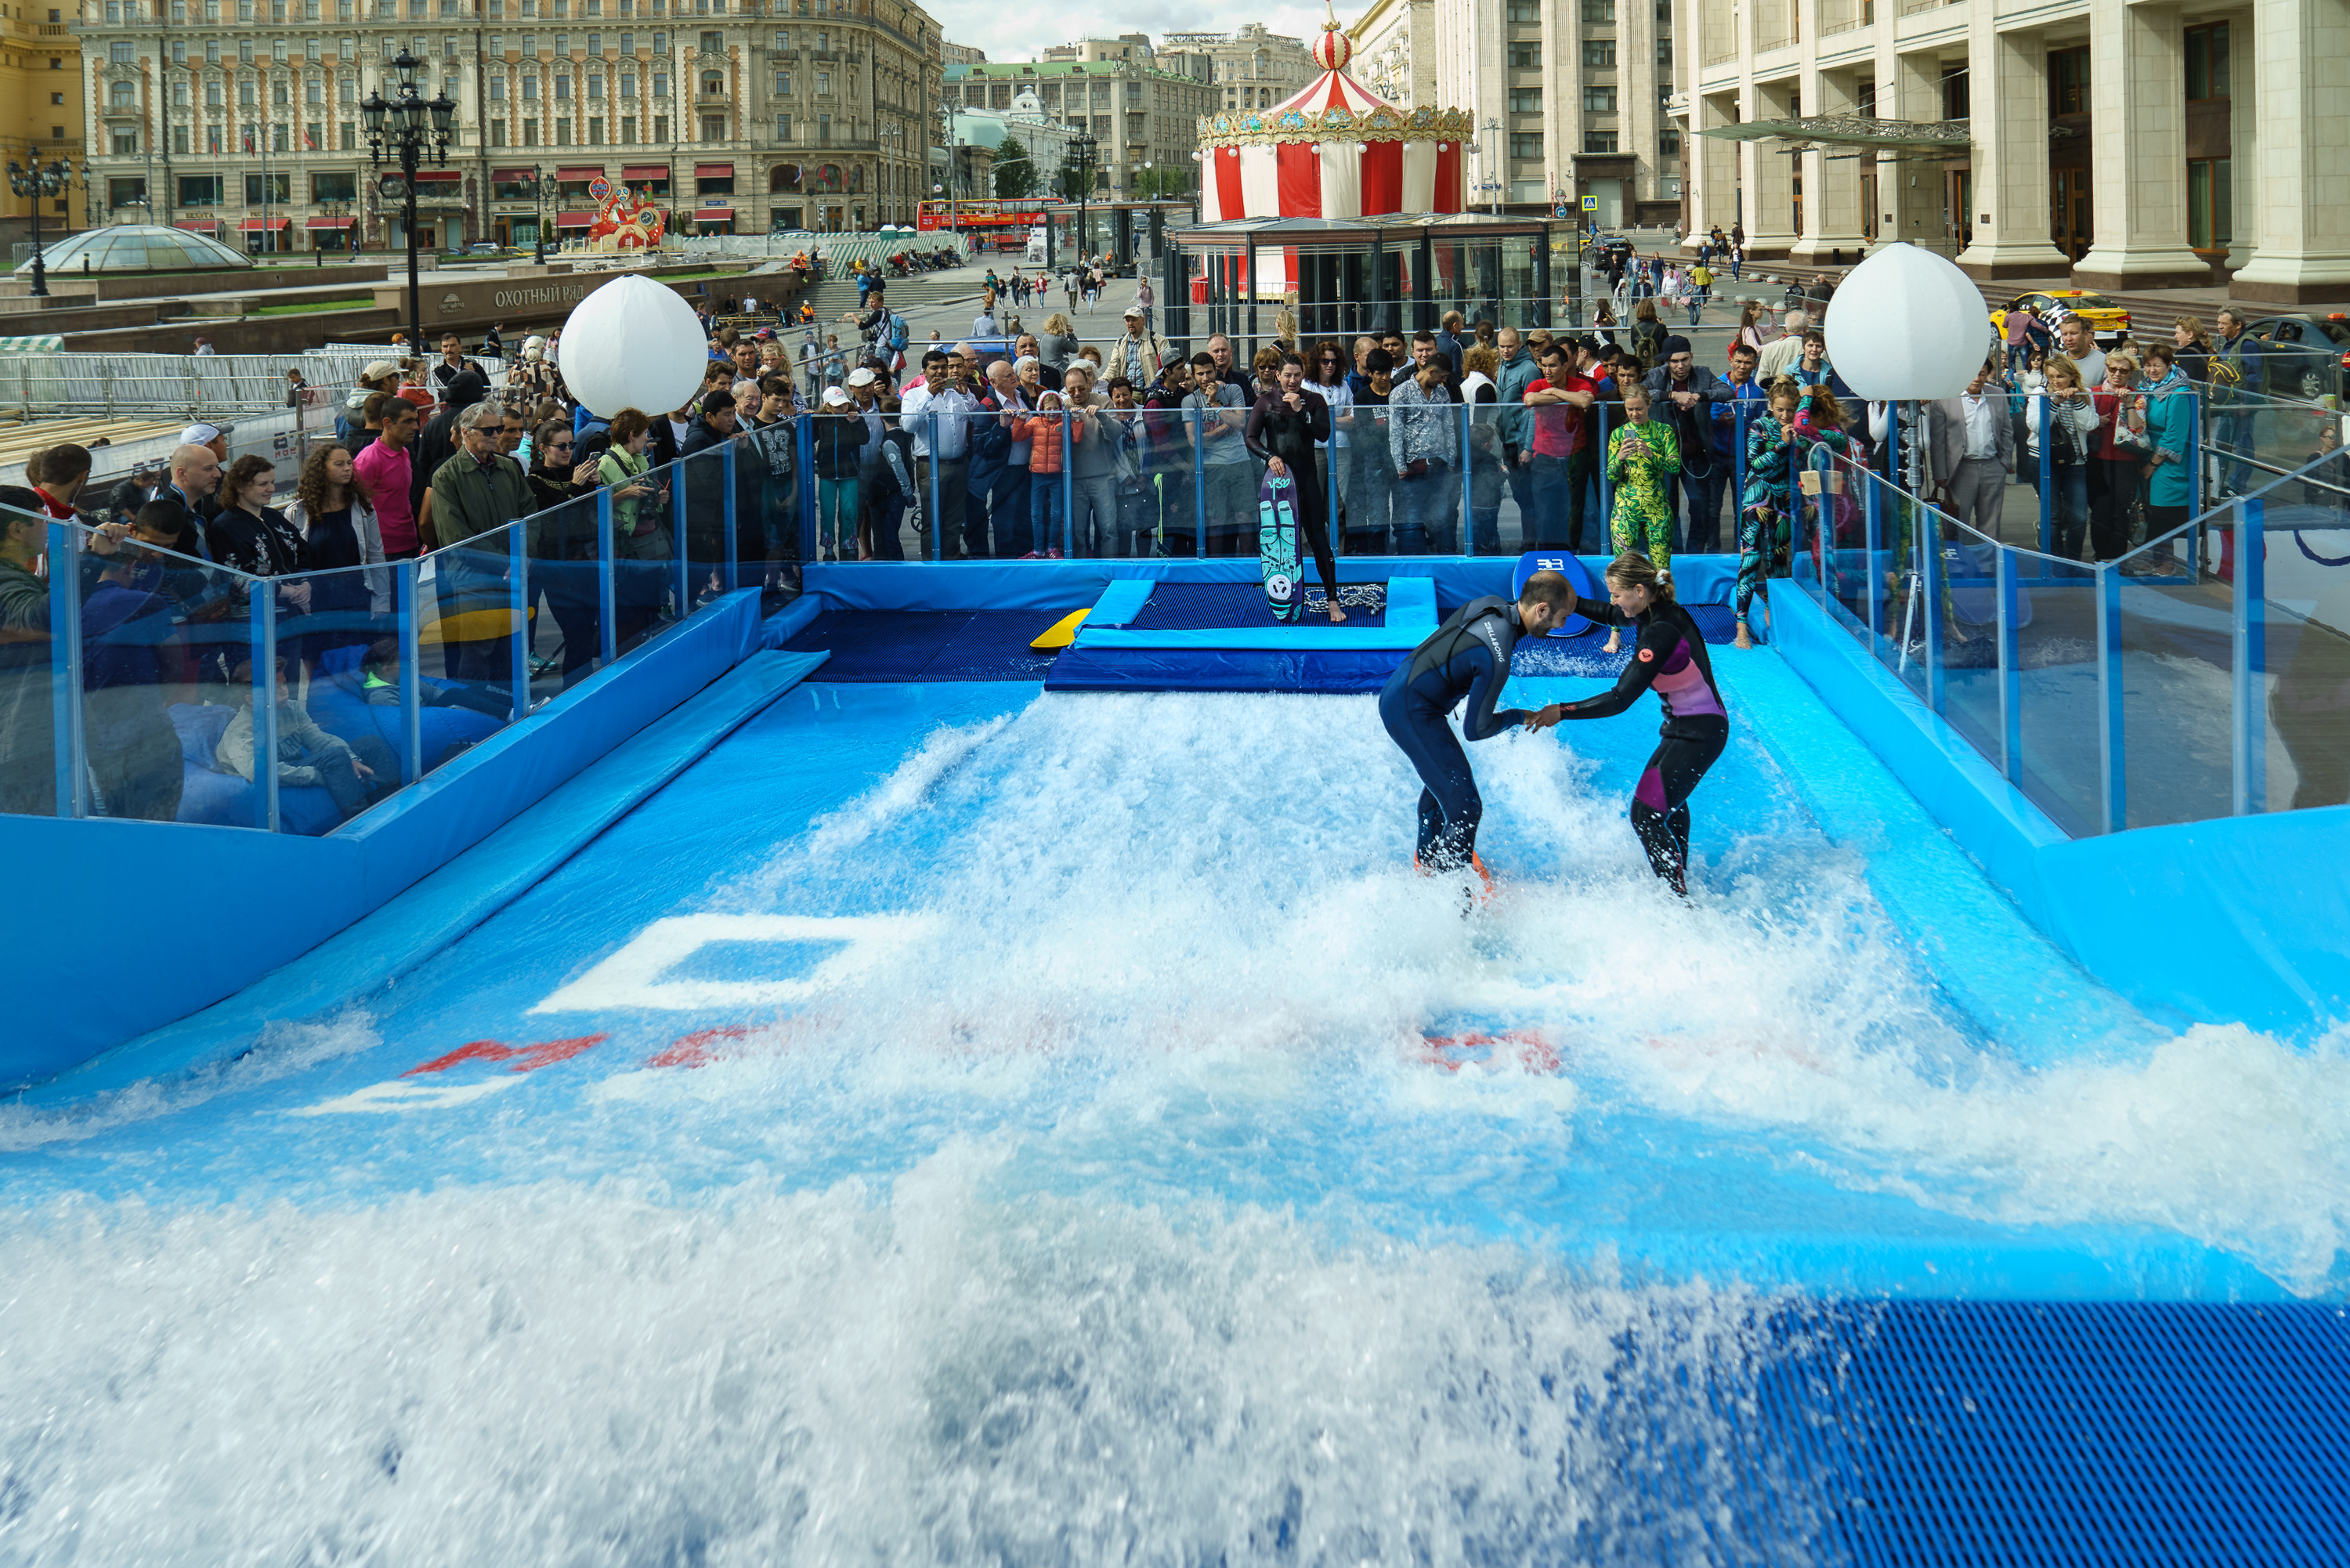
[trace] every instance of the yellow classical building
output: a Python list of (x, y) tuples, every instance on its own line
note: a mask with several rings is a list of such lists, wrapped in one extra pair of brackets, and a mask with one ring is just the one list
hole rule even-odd
[[(77, 15), (75, 5), (55, 6), (0, 2), (0, 161), (25, 164), (36, 146), (43, 161), (68, 156), (79, 171), (84, 152), (84, 113), (79, 45), (69, 26)], [(69, 193), (47, 199), (41, 213), (43, 237), (90, 226), (86, 194), (78, 184)], [(0, 234), (18, 244), (30, 238), (31, 199), (18, 196), (0, 182)]]

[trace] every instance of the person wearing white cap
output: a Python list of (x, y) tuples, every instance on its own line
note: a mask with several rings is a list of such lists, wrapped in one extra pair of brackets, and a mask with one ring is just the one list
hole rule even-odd
[(812, 455), (816, 480), (817, 560), (829, 561), (855, 558), (858, 549), (859, 506), (859, 462), (868, 434), (865, 421), (855, 411), (855, 399), (840, 387), (830, 387), (822, 393), (822, 411), (811, 428)]
[(181, 444), (208, 447), (219, 461), (225, 464), (229, 457), (227, 436), (232, 427), (217, 426), (204, 421), (186, 426), (181, 434)]
[[(847, 389), (858, 411), (867, 425), (867, 441), (859, 450), (859, 490), (860, 524), (872, 516), (878, 493), (873, 483), (888, 432), (879, 400), (881, 389), (880, 377), (871, 366), (859, 366), (847, 379)], [(860, 548), (860, 556), (868, 556), (872, 552)], [(860, 541), (870, 537), (861, 527)]]
[(1139, 304), (1125, 310), (1125, 334), (1114, 341), (1104, 356), (1104, 380), (1122, 375), (1137, 387), (1147, 387), (1157, 380), (1169, 350), (1165, 340), (1149, 328), (1149, 307)]

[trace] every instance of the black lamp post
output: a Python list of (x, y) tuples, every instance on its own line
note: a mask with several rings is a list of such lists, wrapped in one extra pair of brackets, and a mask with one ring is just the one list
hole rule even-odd
[(421, 353), (422, 341), (416, 214), (416, 174), (427, 156), (435, 166), (443, 166), (457, 107), (442, 92), (427, 102), (417, 96), (416, 74), (420, 64), (404, 47), (390, 63), (398, 96), (390, 100), (372, 88), (360, 106), (374, 167), (380, 167), (390, 158), (397, 161), (402, 175), (409, 309), (411, 351)]
[(545, 194), (546, 180), (539, 167), (534, 164), (531, 171), (528, 193), (534, 203), (534, 265), (544, 266), (546, 260), (544, 239), (543, 200)]
[(41, 200), (63, 195), (78, 178), (69, 159), (54, 161), (45, 166), (39, 161), (36, 147), (28, 151), (29, 166), (21, 166), (13, 160), (5, 166), (10, 188), (18, 196), (31, 198), (33, 261), (31, 294), (35, 296), (48, 296), (40, 234)]
[(1076, 173), (1078, 213), (1076, 236), (1081, 268), (1088, 264), (1091, 254), (1087, 243), (1086, 210), (1093, 176), (1093, 161), (1098, 144), (1096, 137), (1087, 130), (1081, 130), (1069, 140), (1068, 152), (1074, 158)]

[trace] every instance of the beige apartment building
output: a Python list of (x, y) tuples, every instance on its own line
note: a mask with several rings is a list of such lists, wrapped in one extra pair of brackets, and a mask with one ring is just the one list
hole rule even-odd
[(1218, 92), (1215, 108), (1229, 111), (1270, 108), (1295, 95), (1322, 73), (1313, 61), (1307, 44), (1295, 37), (1274, 34), (1261, 23), (1251, 23), (1233, 32), (1191, 32), (1168, 34), (1161, 46), (1162, 53), (1181, 53), (1203, 57)]
[(920, 5), (896, 0), (83, 0), (73, 27), (84, 50), (94, 206), (102, 183), (108, 216), (179, 223), (255, 250), (375, 248), (404, 244), (400, 209), (370, 163), (358, 105), (372, 90), (393, 96), (389, 62), (404, 47), (420, 61), (419, 93), (446, 92), (460, 109), (445, 163), (419, 176), (418, 240), (449, 249), (480, 239), (526, 245), (541, 224), (552, 239), (587, 228), (596, 179), (646, 192), (683, 233), (757, 233), (786, 228), (862, 229), (912, 221), (922, 186), (929, 117), (939, 101), (939, 29)]
[(1681, 128), (1664, 111), (1674, 89), (1673, 0), (1377, 0), (1347, 30), (1357, 47), (1353, 73), (1367, 88), (1400, 108), (1449, 107), (1471, 112), (1480, 131), (1468, 169), (1468, 200), (1475, 208), (1530, 211), (1589, 196), (1601, 226), (1673, 222), (1681, 204)]
[(1752, 253), (1826, 259), (1881, 240), (1905, 239), (1941, 249), (1972, 275), (1987, 278), (2070, 275), (2081, 287), (2125, 288), (2227, 282), (2234, 296), (2268, 304), (2350, 299), (2350, 8), (2340, 0), (2271, 0), (2235, 7), (2094, 0), (1680, 0), (1679, 33), (1699, 42), (1678, 65), (1671, 118), (1688, 130), (1688, 221), (1697, 231), (1742, 221)]
[(1034, 93), (1043, 117), (1069, 131), (1085, 130), (1095, 138), (1096, 190), (1119, 201), (1198, 189), (1194, 151), (1199, 118), (1214, 111), (1215, 84), (1166, 67), (1146, 36), (1131, 35), (1115, 39), (1089, 39), (1049, 49), (1035, 62), (986, 62), (953, 67), (948, 74), (948, 97), (960, 107), (1009, 113), (1023, 93)]

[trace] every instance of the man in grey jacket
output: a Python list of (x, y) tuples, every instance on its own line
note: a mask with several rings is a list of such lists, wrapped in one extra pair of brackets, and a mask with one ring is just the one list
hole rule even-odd
[(1095, 392), (1091, 363), (1079, 359), (1066, 368), (1063, 390), (1069, 413), (1071, 444), (1066, 454), (1071, 489), (1069, 527), (1076, 555), (1106, 558), (1122, 555), (1116, 483), (1116, 456), (1123, 442), (1123, 426), (1101, 416), (1101, 400)]
[(1666, 338), (1664, 362), (1645, 378), (1655, 417), (1670, 422), (1678, 440), (1683, 469), (1670, 483), (1683, 514), (1683, 549), (1689, 553), (1715, 553), (1719, 548), (1721, 503), (1733, 466), (1720, 452), (1715, 437), (1715, 405), (1731, 401), (1735, 389), (1709, 368), (1695, 365), (1690, 340), (1678, 335)]
[(1927, 408), (1927, 436), (1932, 482), (1943, 494), (1950, 515), (1989, 538), (1999, 538), (2005, 487), (2014, 466), (2014, 438), (2004, 390), (1994, 383), (1994, 365), (1988, 361), (1976, 371), (1966, 391), (1959, 397), (1932, 402)]

